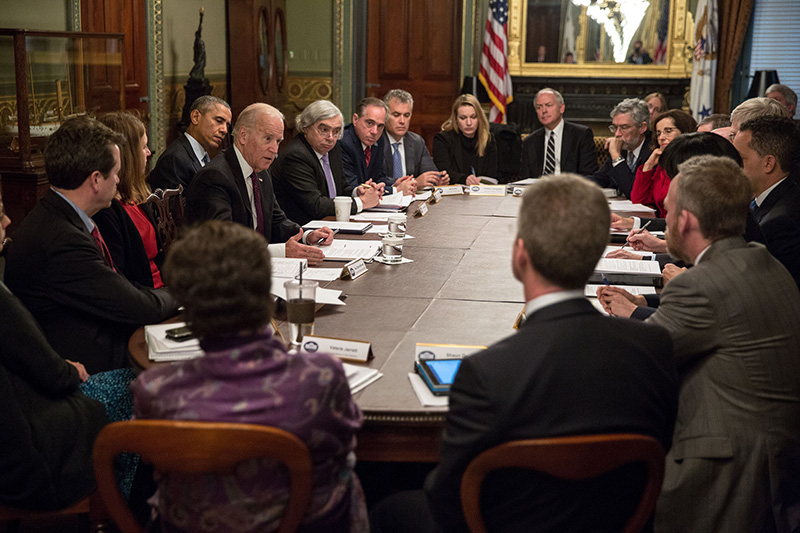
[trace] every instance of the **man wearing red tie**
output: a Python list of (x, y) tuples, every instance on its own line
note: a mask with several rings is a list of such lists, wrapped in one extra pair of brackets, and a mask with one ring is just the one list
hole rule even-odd
[(278, 147), (283, 140), (284, 122), (282, 113), (268, 104), (255, 103), (244, 109), (237, 119), (234, 129), (234, 145), (224, 150), (195, 175), (187, 191), (187, 213), (190, 223), (205, 220), (223, 220), (232, 221), (251, 228), (264, 235), (269, 243), (271, 257), (283, 257), (306, 258), (312, 266), (324, 260), (324, 253), (318, 248), (306, 244), (331, 244), (334, 233), (327, 227), (304, 233), (298, 224), (288, 219), (276, 200), (270, 175), (267, 170), (277, 157)]
[(64, 358), (82, 363), (90, 374), (127, 366), (127, 343), (131, 333), (141, 325), (161, 322), (177, 312), (177, 305), (168, 291), (136, 287), (115, 270), (102, 237), (91, 218), (98, 211), (109, 206), (117, 191), (120, 156), (119, 146), (125, 139), (96, 120), (82, 117), (68, 120), (51, 136), (45, 150), (45, 165), (51, 188), (23, 221), (14, 234), (14, 243), (9, 248), (5, 273), (5, 283), (28, 309), (40, 325), (52, 347)]

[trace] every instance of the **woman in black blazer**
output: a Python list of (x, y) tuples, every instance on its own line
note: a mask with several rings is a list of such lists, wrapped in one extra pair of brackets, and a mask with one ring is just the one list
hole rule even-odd
[(442, 131), (435, 135), (433, 143), (433, 159), (438, 169), (448, 171), (451, 183), (474, 185), (480, 183), (480, 176), (497, 177), (497, 150), (495, 142), (489, 131), (489, 123), (478, 101), (472, 94), (459, 95), (453, 104), (450, 117), (442, 124)]

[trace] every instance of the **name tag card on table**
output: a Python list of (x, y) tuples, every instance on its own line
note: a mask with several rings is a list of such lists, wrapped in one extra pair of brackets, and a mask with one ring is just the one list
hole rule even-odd
[(328, 353), (342, 359), (361, 362), (366, 362), (374, 358), (372, 351), (370, 342), (313, 335), (305, 335), (301, 345), (304, 351), (311, 353), (318, 352)]
[(506, 185), (473, 185), (468, 188), (470, 196), (506, 196)]
[(443, 195), (441, 191), (441, 189), (436, 189), (431, 196), (430, 200), (429, 200), (431, 204), (435, 204), (441, 201)]
[(426, 203), (421, 203), (419, 207), (417, 209), (413, 214), (413, 216), (417, 217), (421, 217), (425, 216), (428, 212), (428, 204)]
[(482, 350), (486, 349), (486, 346), (474, 345), (444, 344), (416, 343), (415, 352), (415, 360), (438, 359), (461, 359)]
[(344, 266), (342, 270), (342, 279), (355, 279), (366, 273), (368, 269), (363, 259), (360, 258), (355, 260), (351, 261)]
[(447, 186), (442, 186), (437, 188), (436, 190), (441, 192), (442, 196), (457, 195), (463, 195), (463, 189), (462, 185), (451, 185)]

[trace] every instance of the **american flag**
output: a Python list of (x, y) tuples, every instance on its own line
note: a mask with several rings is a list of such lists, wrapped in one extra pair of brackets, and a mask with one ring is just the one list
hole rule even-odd
[(506, 111), (506, 105), (513, 100), (511, 79), (508, 68), (507, 53), (507, 37), (506, 24), (508, 17), (508, 0), (491, 0), (489, 4), (489, 11), (484, 41), (479, 78), (486, 90), (493, 104), (490, 111), (490, 121), (497, 123), (505, 123)]
[(657, 25), (657, 42), (653, 58), (655, 64), (666, 64), (667, 40), (669, 16), (669, 2), (664, 1), (662, 5), (661, 11)]

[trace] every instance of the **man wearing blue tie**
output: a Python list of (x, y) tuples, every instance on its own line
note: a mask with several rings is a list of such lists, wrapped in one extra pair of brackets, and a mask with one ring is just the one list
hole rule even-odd
[(449, 184), (449, 177), (446, 171), (439, 171), (433, 161), (423, 139), (420, 135), (409, 131), (410, 122), (413, 111), (413, 98), (411, 94), (401, 89), (392, 89), (384, 97), (384, 101), (387, 105), (389, 110), (386, 121), (384, 137), (387, 145), (390, 149), (384, 151), (384, 172), (395, 179), (410, 175), (416, 179), (418, 188), (433, 186), (440, 186)]

